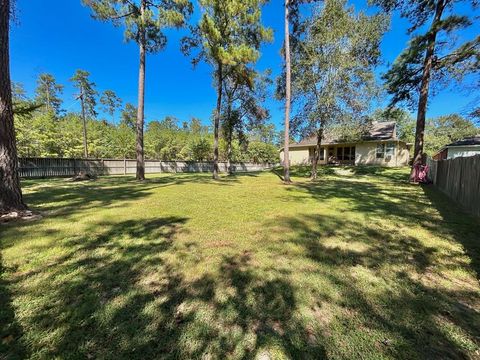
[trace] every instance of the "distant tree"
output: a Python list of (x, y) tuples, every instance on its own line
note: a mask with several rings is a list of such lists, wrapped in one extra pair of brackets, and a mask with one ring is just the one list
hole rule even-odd
[(279, 160), (279, 156), (278, 149), (272, 144), (262, 142), (258, 141), (254, 141), (249, 143), (248, 150), (247, 149), (248, 155), (248, 160), (255, 163), (277, 163)]
[(113, 138), (111, 143), (113, 148), (112, 150), (116, 156), (120, 156), (125, 159), (131, 157), (135, 155), (135, 133), (133, 129), (125, 124), (126, 123), (122, 123), (116, 126), (112, 134)]
[(64, 86), (60, 84), (57, 84), (55, 79), (53, 75), (47, 73), (43, 73), (38, 76), (37, 82), (37, 86), (35, 92), (36, 95), (35, 100), (38, 104), (42, 104), (47, 112), (48, 111), (53, 110), (57, 115), (60, 111), (61, 106), (63, 102), (61, 95), (62, 95)]
[(9, 44), (10, 1), (11, 0), (0, 0), (0, 213), (7, 213), (15, 211), (23, 211), (27, 209), (23, 199), (18, 172), (18, 164), (15, 133), (13, 108), (12, 103), (12, 89), (10, 77)]
[(116, 112), (118, 108), (120, 108), (122, 104), (122, 100), (118, 97), (114, 91), (110, 90), (105, 90), (100, 98), (100, 102), (103, 106), (104, 111), (109, 114), (112, 118), (112, 122), (115, 123), (115, 112)]
[(12, 82), (12, 100), (15, 104), (15, 102), (26, 101), (27, 99), (27, 97), (25, 89), (23, 84), (18, 82)]
[(136, 129), (136, 122), (138, 110), (137, 109), (134, 105), (130, 103), (126, 103), (124, 108), (121, 113), (121, 124), (123, 124), (129, 127), (134, 130)]
[(476, 127), (471, 121), (457, 114), (452, 114), (450, 115), (442, 116), (428, 120), (426, 125), (425, 138), (425, 152), (431, 156), (440, 150), (444, 146), (456, 141), (464, 139), (464, 138), (474, 136), (480, 133), (480, 128)]
[(255, 63), (259, 57), (259, 46), (263, 41), (271, 39), (273, 33), (261, 24), (261, 7), (267, 0), (199, 0), (202, 13), (199, 23), (192, 30), (192, 36), (183, 39), (183, 50), (188, 55), (193, 49), (198, 51), (193, 60), (194, 65), (203, 60), (212, 65), (214, 81), (217, 89), (217, 103), (214, 115), (214, 152), (213, 159), (214, 165), (213, 178), (218, 180), (219, 174), (218, 162), (219, 158), (219, 132), (221, 117), (223, 88), (227, 73), (227, 67), (235, 67), (241, 71), (245, 70), (243, 65)]
[(312, 180), (317, 178), (317, 166), (320, 155), (321, 143), (327, 131), (341, 132), (342, 137), (356, 138), (366, 124), (365, 116), (373, 98), (377, 93), (374, 71), (380, 60), (380, 43), (389, 21), (384, 15), (369, 16), (363, 13), (356, 14), (353, 7), (348, 6), (346, 0), (325, 0), (323, 5), (305, 25), (305, 38), (297, 40), (297, 51), (293, 54), (292, 69), (293, 67), (292, 86), (297, 110), (292, 123), (294, 130), (306, 136), (315, 134), (317, 142), (311, 173)]
[(166, 46), (167, 38), (163, 31), (167, 27), (183, 27), (187, 17), (189, 17), (193, 10), (192, 4), (187, 0), (82, 0), (84, 4), (92, 8), (95, 18), (105, 21), (110, 21), (116, 26), (125, 26), (125, 37), (127, 41), (134, 40), (139, 46), (140, 54), (137, 122), (136, 121), (137, 141), (136, 147), (137, 159), (136, 180), (145, 180), (144, 151), (144, 110), (145, 76), (146, 53), (157, 53)]
[(247, 139), (245, 135), (246, 131), (255, 127), (260, 127), (269, 116), (269, 112), (263, 105), (266, 98), (266, 89), (270, 83), (269, 72), (263, 74), (259, 74), (252, 69), (246, 68), (241, 71), (235, 67), (231, 68), (227, 67), (227, 74), (225, 78), (223, 91), (225, 100), (222, 109), (222, 127), (227, 148), (226, 152), (228, 173), (233, 174), (233, 168), (231, 167), (233, 152), (233, 139), (235, 135), (241, 144), (245, 144)]
[(474, 6), (478, 5), (477, 0), (418, 0), (414, 1), (394, 0), (372, 0), (374, 4), (381, 6), (388, 11), (398, 10), (401, 16), (408, 19), (412, 24), (408, 32), (412, 37), (408, 46), (396, 60), (390, 69), (384, 76), (388, 92), (393, 95), (391, 103), (406, 102), (412, 106), (417, 103), (417, 116), (414, 156), (411, 178), (413, 179), (415, 166), (423, 163), (424, 137), (427, 106), (431, 85), (439, 85), (445, 87), (453, 80), (460, 81), (468, 74), (478, 73), (480, 54), (480, 36), (462, 43), (458, 40), (466, 38), (455, 36), (455, 32), (464, 30), (478, 22), (478, 18), (472, 20), (467, 15), (458, 13), (457, 3), (470, 4)]
[(84, 155), (85, 158), (88, 158), (88, 150), (87, 127), (87, 116), (94, 119), (98, 115), (95, 109), (97, 102), (96, 98), (98, 93), (95, 89), (95, 83), (90, 81), (90, 72), (82, 70), (77, 70), (73, 77), (71, 79), (75, 88), (77, 88), (79, 92), (78, 98), (79, 98), (81, 102), (81, 106), (83, 125), (83, 133)]
[(91, 118), (96, 118), (98, 114), (96, 110), (98, 93), (95, 88), (96, 88), (96, 84), (90, 80), (90, 73), (87, 71), (78, 69), (71, 79), (73, 85), (79, 92), (79, 97), (83, 97), (82, 105), (87, 116)]

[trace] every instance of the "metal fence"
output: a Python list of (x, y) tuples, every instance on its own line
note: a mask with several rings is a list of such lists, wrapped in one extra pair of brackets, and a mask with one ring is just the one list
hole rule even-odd
[[(136, 173), (136, 161), (125, 159), (84, 159), (62, 158), (19, 158), (19, 172), (21, 178), (27, 178), (69, 177), (73, 176), (83, 171), (89, 174), (98, 176), (103, 175), (127, 175)], [(213, 162), (167, 161), (145, 160), (145, 173), (149, 174), (162, 173), (188, 173), (213, 172)], [(268, 170), (275, 166), (275, 164), (236, 163), (231, 165), (233, 172), (250, 172)], [(219, 166), (220, 172), (227, 172), (227, 163), (220, 161)]]
[(433, 183), (438, 188), (452, 199), (457, 202), (470, 212), (480, 217), (480, 155), (469, 157), (459, 157), (454, 159), (434, 161), (435, 160), (428, 159), (429, 171), (429, 178)]

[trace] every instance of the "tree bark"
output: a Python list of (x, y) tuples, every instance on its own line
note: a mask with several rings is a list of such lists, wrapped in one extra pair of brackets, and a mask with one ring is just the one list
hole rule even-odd
[(289, 146), (290, 134), (290, 118), (291, 96), (291, 65), (290, 42), (289, 17), (289, 0), (285, 0), (285, 50), (284, 48), (285, 54), (286, 80), (285, 97), (285, 122), (284, 155), (284, 183), (291, 183), (290, 174)]
[(314, 158), (312, 164), (312, 169), (311, 180), (316, 180), (318, 177), (318, 170), (317, 172), (318, 166), (318, 162), (320, 158), (321, 144), (321, 143), (323, 136), (323, 126), (321, 126), (319, 130), (317, 132), (317, 142), (315, 150)]
[(436, 6), (435, 15), (431, 26), (429, 30), (429, 34), (427, 40), (427, 47), (425, 57), (421, 83), (418, 107), (416, 129), (415, 140), (414, 155), (410, 179), (415, 182), (416, 173), (415, 168), (420, 165), (423, 165), (424, 159), (423, 153), (424, 147), (424, 142), (425, 124), (430, 82), (436, 43), (436, 39), (438, 31), (437, 26), (441, 19), (445, 4), (445, 0), (439, 0)]
[(18, 172), (18, 161), (17, 156), (12, 101), (9, 56), (9, 31), (10, 9), (10, 0), (0, 0), (0, 213), (6, 213), (14, 211), (22, 211), (28, 209), (23, 201)]
[(218, 80), (217, 89), (217, 102), (216, 111), (214, 119), (214, 148), (213, 171), (213, 179), (219, 179), (219, 169), (218, 165), (219, 155), (219, 128), (221, 112), (222, 99), (223, 77), (223, 68), (220, 62), (217, 69), (217, 82)]
[(84, 100), (84, 96), (83, 87), (81, 87), (81, 95), (80, 93), (81, 105), (82, 118), (83, 126), (83, 140), (84, 154), (84, 158), (88, 159), (88, 149), (87, 130), (86, 117)]
[(233, 132), (231, 120), (232, 110), (232, 101), (231, 96), (227, 95), (227, 104), (228, 102), (227, 111), (227, 127), (228, 125), (227, 132), (227, 165), (227, 171), (229, 175), (233, 175), (232, 162), (232, 150)]
[(146, 0), (142, 0), (140, 11), (141, 11), (142, 25), (140, 31), (140, 35), (139, 48), (140, 52), (139, 73), (138, 96), (138, 103), (136, 127), (137, 138), (136, 145), (136, 159), (137, 163), (136, 174), (136, 179), (140, 181), (146, 180), (145, 179), (144, 150), (143, 127), (144, 129), (144, 108), (145, 86), (145, 75), (146, 53), (146, 37), (144, 25), (144, 21), (146, 6)]

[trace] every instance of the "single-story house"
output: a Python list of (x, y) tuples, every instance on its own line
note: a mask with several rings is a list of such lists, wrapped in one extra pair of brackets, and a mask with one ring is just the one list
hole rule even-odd
[[(373, 122), (366, 134), (356, 141), (343, 141), (339, 139), (330, 138), (327, 136), (322, 140), (319, 164), (358, 165), (373, 165), (389, 167), (396, 167), (407, 166), (410, 159), (410, 145), (397, 138), (395, 122)], [(316, 136), (311, 136), (289, 146), (289, 156), (291, 165), (311, 164), (313, 159), (317, 142)], [(284, 151), (281, 148), (280, 155), (281, 160), (283, 164)]]
[(459, 157), (467, 157), (471, 156), (480, 155), (480, 134), (475, 136), (466, 138), (452, 143), (445, 146), (436, 154), (433, 157), (434, 160), (438, 160), (451, 159)]

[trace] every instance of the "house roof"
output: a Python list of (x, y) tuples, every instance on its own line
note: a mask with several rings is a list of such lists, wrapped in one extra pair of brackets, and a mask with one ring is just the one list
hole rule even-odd
[(466, 146), (476, 145), (480, 145), (480, 135), (476, 135), (476, 136), (464, 138), (464, 139), (454, 142), (445, 146), (446, 147)]
[[(396, 133), (396, 122), (391, 121), (389, 122), (375, 122), (371, 123), (370, 127), (367, 131), (361, 138), (356, 141), (348, 141), (348, 143), (356, 142), (365, 141), (376, 141), (397, 140)], [(304, 139), (297, 143), (291, 144), (290, 147), (301, 147), (314, 146), (317, 144), (317, 140), (316, 136), (311, 136)], [(345, 140), (326, 135), (321, 143), (327, 145), (332, 144), (347, 143)]]

